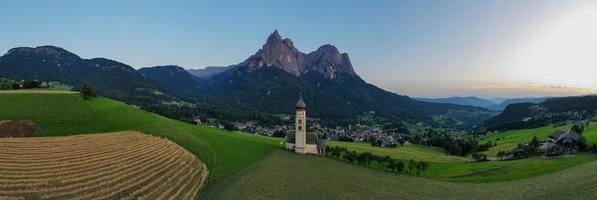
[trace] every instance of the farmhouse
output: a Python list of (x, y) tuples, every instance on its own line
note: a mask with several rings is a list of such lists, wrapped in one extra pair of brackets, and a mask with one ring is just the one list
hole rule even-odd
[(300, 154), (325, 154), (325, 140), (319, 139), (317, 133), (307, 132), (306, 115), (306, 105), (301, 96), (299, 100), (296, 105), (295, 130), (288, 133), (285, 148), (293, 151)]
[(563, 130), (558, 130), (551, 134), (547, 140), (540, 147), (540, 149), (546, 152), (546, 155), (558, 155), (564, 153), (573, 153), (579, 150), (579, 143), (581, 139), (581, 135), (570, 128)]

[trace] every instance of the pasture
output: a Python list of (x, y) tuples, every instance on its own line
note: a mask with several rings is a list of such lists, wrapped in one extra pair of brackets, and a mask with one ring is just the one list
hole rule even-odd
[(513, 181), (489, 183), (454, 183), (434, 180), (385, 172), (356, 165), (348, 165), (343, 162), (324, 157), (304, 156), (281, 151), (277, 151), (263, 161), (232, 177), (208, 191), (204, 194), (205, 199), (412, 199), (444, 199), (448, 200), (487, 199), (539, 200), (552, 199), (597, 199), (597, 192), (593, 189), (597, 182), (597, 162), (592, 162), (554, 173)]
[(472, 161), (466, 158), (455, 156), (448, 155), (443, 149), (436, 147), (429, 147), (417, 145), (407, 144), (400, 146), (396, 148), (389, 148), (373, 147), (368, 143), (354, 142), (343, 142), (331, 141), (326, 144), (329, 146), (336, 146), (345, 147), (351, 150), (359, 152), (370, 152), (377, 155), (388, 156), (398, 159), (406, 160), (413, 159), (418, 161), (439, 162), (451, 162)]
[[(0, 119), (18, 120), (29, 119), (41, 124), (42, 130), (35, 135), (46, 137), (132, 130), (168, 139), (183, 147), (202, 161), (209, 170), (209, 177), (199, 196), (208, 199), (293, 199), (301, 197), (344, 199), (476, 199), (482, 198), (499, 199), (540, 199), (546, 197), (577, 197), (574, 199), (595, 199), (595, 194), (586, 190), (576, 193), (571, 191), (576, 188), (583, 189), (596, 182), (597, 156), (587, 154), (550, 159), (538, 158), (510, 161), (477, 163), (465, 158), (446, 155), (442, 149), (412, 145), (390, 149), (384, 149), (360, 143), (329, 142), (330, 145), (345, 146), (351, 150), (368, 151), (380, 155), (388, 155), (397, 159), (428, 160), (431, 164), (424, 177), (408, 176), (384, 172), (378, 169), (371, 169), (324, 157), (300, 156), (282, 151), (281, 139), (264, 137), (194, 125), (170, 119), (144, 111), (117, 101), (101, 97), (85, 100), (75, 93), (39, 93), (0, 93)], [(527, 142), (535, 135), (547, 137), (555, 127), (544, 127), (536, 130), (524, 130), (502, 133), (484, 139), (500, 140), (496, 148), (509, 149), (508, 145), (515, 145), (519, 142)], [(583, 169), (589, 173), (582, 174)], [(527, 193), (532, 196), (523, 196)]]
[(588, 145), (590, 145), (597, 144), (597, 122), (591, 122), (588, 127), (584, 130), (583, 135), (584, 136), (586, 140)]
[(9, 94), (0, 94), (0, 119), (18, 120), (23, 119), (30, 119), (41, 125), (42, 131), (35, 134), (39, 136), (58, 136), (132, 130), (165, 138), (174, 142), (191, 152), (207, 165), (210, 172), (207, 189), (211, 186), (264, 158), (271, 152), (283, 148), (278, 139), (225, 131), (207, 127), (201, 127), (170, 119), (138, 109), (120, 102), (101, 97), (85, 100), (77, 93), (13, 93)]
[[(328, 146), (341, 146), (359, 152), (370, 152), (377, 155), (389, 156), (395, 159), (406, 160), (413, 159), (417, 161), (425, 161), (430, 162), (430, 166), (423, 177), (431, 179), (452, 182), (484, 183), (517, 180), (531, 177), (555, 172), (575, 166), (597, 160), (597, 156), (589, 155), (582, 155), (548, 158), (534, 158), (519, 160), (492, 162), (477, 162), (471, 159), (455, 156), (447, 155), (443, 149), (435, 147), (429, 147), (417, 145), (410, 145), (400, 146), (396, 148), (386, 148), (374, 147), (366, 143), (334, 142), (329, 142)], [(374, 167), (382, 170), (383, 167)]]
[(489, 148), (487, 152), (481, 152), (489, 157), (495, 157), (499, 151), (508, 151), (513, 149), (520, 143), (524, 144), (530, 142), (534, 136), (537, 136), (541, 141), (548, 138), (555, 130), (564, 129), (570, 126), (563, 126), (555, 127), (550, 125), (542, 127), (530, 129), (514, 130), (507, 131), (496, 134), (479, 139), (479, 143), (483, 144), (488, 141), (492, 141), (497, 143), (497, 146)]
[(0, 196), (51, 199), (193, 199), (208, 177), (207, 167), (192, 154), (170, 141), (136, 132), (119, 132), (115, 133), (54, 137), (0, 138)]

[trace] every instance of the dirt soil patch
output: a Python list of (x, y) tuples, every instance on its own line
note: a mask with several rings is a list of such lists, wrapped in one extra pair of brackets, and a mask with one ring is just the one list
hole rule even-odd
[(32, 136), (33, 133), (37, 131), (41, 130), (41, 127), (34, 122), (30, 120), (10, 121), (12, 120), (0, 120), (0, 138), (9, 137), (27, 137)]

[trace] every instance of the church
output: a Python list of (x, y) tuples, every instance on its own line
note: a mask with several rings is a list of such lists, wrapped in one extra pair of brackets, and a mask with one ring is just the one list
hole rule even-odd
[(317, 133), (307, 132), (306, 104), (303, 100), (301, 95), (296, 105), (295, 126), (295, 130), (288, 133), (285, 148), (299, 154), (325, 154), (325, 140), (319, 139)]

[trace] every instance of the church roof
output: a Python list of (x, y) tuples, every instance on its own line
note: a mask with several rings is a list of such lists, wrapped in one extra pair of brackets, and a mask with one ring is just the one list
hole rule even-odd
[(305, 109), (306, 107), (306, 105), (302, 98), (302, 95), (296, 105), (296, 108), (299, 109)]

